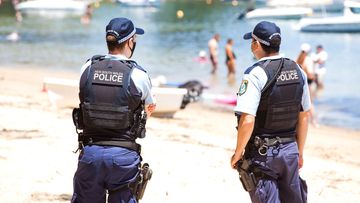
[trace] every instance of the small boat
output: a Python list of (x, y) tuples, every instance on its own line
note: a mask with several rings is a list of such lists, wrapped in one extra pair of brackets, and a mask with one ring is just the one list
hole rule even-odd
[(117, 1), (122, 4), (121, 5), (129, 7), (158, 7), (160, 4), (159, 0), (117, 0)]
[(313, 9), (314, 12), (320, 12), (324, 10), (328, 12), (339, 12), (343, 10), (343, 0), (268, 0), (266, 3), (267, 6), (274, 7), (307, 7)]
[(16, 6), (16, 10), (19, 10), (22, 14), (29, 15), (37, 15), (49, 17), (54, 17), (77, 16), (81, 16), (85, 13), (87, 6), (90, 3), (85, 1), (65, 0), (34, 0), (30, 1), (25, 1), (17, 4)]
[[(48, 77), (43, 78), (43, 91), (47, 92), (50, 103), (57, 108), (73, 108), (78, 107), (79, 103), (79, 99), (78, 95), (79, 91), (79, 82), (78, 80), (58, 78)], [(152, 114), (156, 116), (167, 117), (172, 117), (175, 113), (181, 109), (185, 108), (186, 105), (191, 102), (185, 102), (187, 94), (189, 93), (187, 88), (169, 87), (153, 87), (151, 92), (155, 95), (156, 101), (156, 107), (155, 112)], [(184, 102), (186, 103), (184, 107)]]
[(181, 109), (181, 104), (182, 106), (184, 96), (188, 93), (186, 88), (177, 88), (157, 87), (153, 87), (151, 92), (155, 95), (156, 101), (156, 108), (153, 114), (153, 116), (164, 117), (173, 117), (174, 114)]
[(295, 29), (299, 29), (300, 31), (307, 32), (360, 32), (360, 2), (345, 0), (344, 3), (344, 12), (342, 16), (323, 17), (317, 18), (305, 18), (301, 19), (298, 25)]
[(243, 16), (247, 19), (257, 19), (261, 18), (262, 19), (266, 18), (277, 19), (299, 19), (303, 17), (312, 15), (314, 11), (310, 8), (302, 7), (266, 7), (262, 8), (258, 8), (250, 11)]

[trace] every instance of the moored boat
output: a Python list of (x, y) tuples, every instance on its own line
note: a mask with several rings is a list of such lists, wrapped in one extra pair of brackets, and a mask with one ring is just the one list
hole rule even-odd
[[(44, 91), (46, 91), (48, 95), (49, 100), (54, 107), (59, 108), (73, 108), (78, 107), (79, 103), (79, 99), (78, 95), (79, 91), (79, 82), (78, 80), (58, 78), (49, 77), (45, 77), (43, 80)], [(164, 116), (169, 117), (173, 116), (176, 112), (180, 110), (183, 104), (184, 96), (188, 94), (188, 89), (184, 88), (170, 87), (153, 87), (151, 92), (155, 95), (156, 101), (156, 109), (154, 113), (155, 116)]]
[(317, 18), (305, 18), (301, 19), (298, 25), (297, 29), (304, 32), (360, 32), (360, 2), (347, 0), (344, 3), (344, 12), (342, 16), (323, 17)]
[(33, 1), (28, 1), (22, 2), (16, 5), (16, 10), (20, 11), (22, 14), (29, 15), (37, 15), (49, 17), (55, 17), (76, 16), (81, 16), (85, 13), (87, 6), (90, 3), (85, 1), (65, 0), (51, 0), (53, 1), (45, 0), (31, 0)]
[(303, 17), (312, 15), (313, 13), (312, 9), (311, 8), (301, 7), (266, 7), (262, 8), (258, 8), (250, 11), (246, 13), (244, 17), (248, 19), (257, 19), (261, 18), (261, 19), (265, 18), (278, 19), (299, 19)]
[(160, 5), (160, 4), (159, 0), (116, 0), (124, 6), (131, 7), (156, 7)]

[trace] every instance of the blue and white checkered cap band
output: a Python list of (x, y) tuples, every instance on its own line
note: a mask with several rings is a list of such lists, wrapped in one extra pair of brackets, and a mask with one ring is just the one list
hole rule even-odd
[[(118, 41), (119, 44), (126, 41), (132, 37), (136, 32), (136, 28), (134, 28), (134, 30), (125, 37), (119, 40)], [(111, 33), (113, 34), (118, 38), (120, 36), (119, 33), (114, 30), (109, 30), (108, 29), (107, 34)]]
[[(256, 40), (265, 45), (270, 46), (270, 42), (266, 41), (262, 39), (261, 39), (254, 34), (252, 32), (252, 37)], [(281, 36), (280, 33), (273, 33), (269, 38), (270, 41), (271, 39), (271, 38), (278, 35), (279, 36)]]

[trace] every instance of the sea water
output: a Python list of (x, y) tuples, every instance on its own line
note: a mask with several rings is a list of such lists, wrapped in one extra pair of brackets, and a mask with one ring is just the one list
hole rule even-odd
[[(33, 66), (66, 71), (79, 72), (81, 66), (92, 55), (106, 53), (106, 46), (104, 41), (105, 27), (112, 17), (127, 17), (133, 20), (135, 25), (145, 29), (145, 35), (138, 37), (134, 59), (147, 69), (153, 78), (162, 75), (166, 77), (168, 82), (179, 83), (191, 80), (199, 80), (210, 87), (207, 92), (218, 94), (235, 94), (238, 90), (243, 71), (255, 62), (250, 50), (250, 42), (242, 39), (243, 34), (252, 30), (259, 20), (240, 20), (236, 18), (245, 7), (236, 7), (223, 3), (207, 4), (203, 1), (186, 1), (174, 2), (164, 2), (159, 8), (127, 8), (115, 3), (102, 3), (99, 8), (95, 8), (90, 25), (81, 25), (79, 17), (72, 17), (60, 19), (43, 17), (24, 16), (22, 23), (16, 23), (12, 12), (0, 7), (0, 66)], [(303, 33), (293, 29), (298, 20), (273, 20), (281, 28), (282, 34), (281, 53), (290, 58), (296, 59), (300, 51), (301, 44), (305, 42), (310, 44), (315, 52), (315, 45), (322, 44), (330, 56), (326, 64), (325, 87), (320, 96), (315, 99), (314, 103), (320, 124), (324, 124), (360, 130), (360, 85), (357, 83), (360, 79), (359, 55), (360, 51), (360, 33)], [(211, 66), (209, 62), (200, 62), (196, 59), (200, 51), (204, 50), (208, 52), (207, 47), (208, 40), (217, 32), (222, 36), (219, 45), (219, 69), (217, 75), (210, 75)], [(233, 48), (237, 58), (235, 83), (229, 84), (227, 78), (227, 70), (225, 64), (225, 46), (227, 38), (232, 38), (235, 42)], [(17, 32), (21, 38), (16, 42), (6, 41), (6, 36), (13, 32)], [(176, 14), (181, 10), (184, 15), (181, 19)]]

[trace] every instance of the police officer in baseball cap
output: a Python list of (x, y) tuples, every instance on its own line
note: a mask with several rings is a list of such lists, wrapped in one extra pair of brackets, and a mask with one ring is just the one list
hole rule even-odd
[(299, 176), (299, 170), (303, 165), (303, 154), (308, 125), (308, 113), (310, 109), (310, 96), (305, 73), (293, 60), (281, 57), (279, 53), (281, 41), (281, 30), (275, 23), (264, 21), (258, 23), (252, 31), (244, 35), (244, 39), (251, 40), (251, 50), (258, 61), (253, 65), (245, 70), (242, 83), (237, 94), (237, 104), (234, 110), (238, 118), (237, 146), (234, 154), (231, 158), (231, 167), (239, 171), (244, 188), (249, 192), (252, 202), (257, 203), (302, 203), (306, 202), (306, 184)]
[(150, 115), (155, 110), (155, 101), (151, 93), (151, 83), (146, 70), (130, 59), (134, 53), (136, 45), (136, 36), (144, 34), (144, 30), (135, 27), (132, 21), (126, 18), (113, 18), (106, 27), (106, 41), (108, 49), (108, 54), (94, 56), (86, 62), (82, 69), (79, 94), (80, 102), (80, 110), (73, 112), (74, 123), (79, 131), (79, 146), (80, 152), (77, 171), (74, 176), (74, 190), (72, 202), (106, 202), (106, 193), (108, 193), (108, 202), (137, 202), (138, 198), (134, 196), (134, 191), (128, 186), (138, 180), (141, 166), (140, 145), (136, 143), (136, 139), (145, 137), (145, 127), (146, 115)]

